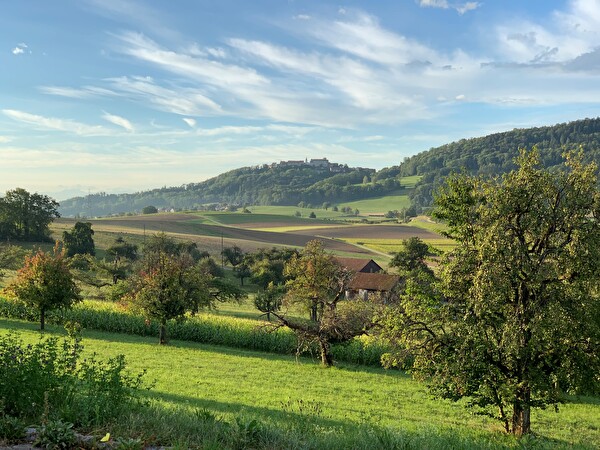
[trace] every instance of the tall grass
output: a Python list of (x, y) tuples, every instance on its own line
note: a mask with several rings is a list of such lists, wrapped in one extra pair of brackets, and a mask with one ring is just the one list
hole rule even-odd
[[(296, 354), (298, 345), (295, 334), (287, 329), (281, 328), (274, 330), (270, 323), (247, 319), (202, 313), (181, 321), (171, 321), (168, 325), (168, 337), (172, 339), (282, 354)], [(78, 323), (86, 329), (143, 336), (158, 336), (159, 324), (155, 321), (150, 321), (139, 315), (132, 314), (109, 302), (95, 301), (88, 300), (68, 310), (58, 310), (49, 312), (46, 319), (47, 323), (62, 324), (68, 321)], [(385, 348), (370, 337), (362, 337), (345, 344), (334, 345), (332, 351), (335, 360), (355, 364), (379, 366)], [(21, 304), (8, 299), (0, 298), (0, 317), (11, 318), (35, 322), (39, 319), (36, 311)], [(302, 354), (318, 354), (317, 348), (307, 348)]]

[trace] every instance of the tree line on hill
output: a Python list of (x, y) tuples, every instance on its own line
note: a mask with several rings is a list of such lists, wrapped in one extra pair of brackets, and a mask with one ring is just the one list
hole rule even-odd
[(159, 209), (203, 209), (207, 204), (252, 205), (296, 205), (301, 202), (320, 205), (325, 202), (337, 203), (380, 196), (399, 191), (402, 187), (397, 179), (390, 178), (379, 180), (374, 169), (349, 168), (343, 173), (334, 173), (316, 167), (302, 166), (297, 167), (266, 166), (262, 167), (246, 167), (230, 171), (200, 183), (193, 183), (177, 187), (164, 188), (130, 194), (111, 194), (101, 193), (69, 199), (61, 202), (60, 209), (62, 215), (73, 217), (105, 216), (140, 211), (149, 204)]
[(538, 149), (543, 166), (552, 170), (559, 170), (562, 164), (564, 152), (583, 148), (586, 161), (600, 161), (600, 118), (581, 120), (549, 126), (524, 129), (515, 129), (511, 131), (493, 134), (484, 137), (465, 139), (425, 151), (406, 159), (399, 165), (394, 167), (392, 172), (404, 176), (421, 175), (421, 179), (409, 194), (413, 205), (418, 208), (429, 207), (433, 204), (434, 194), (442, 185), (446, 177), (453, 173), (464, 172), (472, 175), (497, 176), (516, 168), (515, 161), (521, 149), (530, 149), (534, 146)]
[[(147, 205), (153, 205), (161, 209), (201, 209), (205, 204), (258, 205), (295, 205), (300, 202), (319, 204), (325, 202), (338, 203), (406, 192), (411, 196), (412, 208), (418, 212), (432, 205), (434, 193), (443, 183), (446, 176), (458, 172), (490, 176), (499, 175), (515, 168), (514, 162), (520, 148), (530, 149), (537, 145), (544, 167), (558, 168), (565, 150), (583, 147), (588, 161), (598, 160), (600, 156), (600, 119), (587, 119), (545, 127), (514, 130), (471, 139), (464, 139), (417, 154), (396, 165), (379, 170), (343, 167), (343, 173), (331, 172), (318, 167), (302, 166), (292, 167), (279, 165), (273, 166), (246, 167), (230, 171), (203, 182), (128, 194), (113, 194), (99, 193), (62, 201), (59, 210), (65, 216), (79, 217), (102, 216), (140, 211)], [(400, 178), (414, 175), (422, 177), (413, 190), (401, 186)]]

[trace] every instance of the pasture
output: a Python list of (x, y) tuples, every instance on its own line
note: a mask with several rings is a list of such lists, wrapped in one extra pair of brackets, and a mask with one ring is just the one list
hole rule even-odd
[(370, 214), (384, 214), (388, 211), (393, 210), (400, 210), (403, 208), (408, 208), (410, 205), (410, 200), (407, 194), (403, 194), (401, 195), (390, 195), (368, 199), (349, 202), (340, 203), (340, 207), (350, 207), (353, 209), (358, 209), (362, 217)]
[[(146, 379), (155, 385), (147, 394), (149, 411), (162, 411), (162, 424), (148, 428), (149, 418), (142, 412), (132, 413), (128, 420), (110, 425), (109, 431), (116, 436), (132, 435), (166, 444), (176, 438), (190, 447), (201, 444), (197, 426), (186, 430), (181, 417), (202, 414), (233, 424), (255, 420), (283, 434), (301, 430), (294, 448), (384, 448), (402, 437), (410, 442), (409, 448), (524, 448), (522, 443), (502, 433), (498, 424), (485, 416), (471, 414), (460, 404), (432, 399), (423, 385), (401, 372), (343, 364), (326, 370), (309, 358), (298, 358), (206, 345), (174, 341), (168, 346), (157, 346), (154, 339), (85, 330), (83, 344), (88, 355), (95, 352), (104, 358), (124, 354), (132, 373), (147, 369)], [(600, 432), (597, 420), (600, 415), (600, 400), (592, 398), (570, 398), (558, 414), (550, 410), (534, 412), (533, 421), (536, 436), (531, 443), (534, 448), (595, 448), (600, 442)], [(0, 320), (0, 334), (15, 328), (26, 341), (33, 342), (40, 338), (35, 325), (15, 320)], [(261, 448), (289, 448), (289, 443), (277, 445), (273, 443)], [(62, 334), (61, 328), (49, 327), (48, 335)]]

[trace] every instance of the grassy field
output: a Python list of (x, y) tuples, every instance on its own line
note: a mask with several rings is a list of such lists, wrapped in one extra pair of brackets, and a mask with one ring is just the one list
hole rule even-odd
[[(403, 250), (404, 247), (401, 240), (397, 239), (373, 239), (351, 238), (349, 239), (343, 239), (347, 242), (354, 244), (361, 245), (375, 251), (387, 254), (389, 254)], [(456, 246), (456, 243), (449, 239), (441, 238), (439, 239), (423, 239), (424, 242), (435, 249), (444, 252), (451, 250)]]
[(334, 211), (330, 208), (327, 210), (319, 208), (322, 205), (316, 205), (319, 207), (313, 208), (300, 208), (296, 206), (249, 206), (248, 209), (254, 214), (267, 214), (271, 215), (295, 217), (295, 213), (300, 212), (303, 218), (308, 218), (310, 212), (314, 212), (318, 220), (319, 218), (326, 219), (336, 219), (346, 217), (343, 213)]
[(348, 206), (354, 209), (358, 209), (362, 217), (369, 214), (384, 214), (388, 211), (393, 210), (400, 210), (403, 208), (408, 208), (410, 205), (410, 200), (408, 195), (391, 195), (387, 196), (351, 202), (346, 202), (340, 205), (340, 207)]
[[(437, 448), (523, 448), (516, 440), (502, 434), (497, 423), (486, 417), (470, 414), (462, 405), (432, 399), (423, 386), (401, 372), (345, 365), (324, 370), (313, 360), (174, 341), (168, 346), (158, 347), (152, 339), (115, 334), (84, 331), (85, 352), (96, 352), (104, 358), (124, 353), (131, 371), (147, 370), (147, 379), (155, 384), (148, 396), (154, 404), (166, 409), (203, 410), (230, 421), (241, 415), (258, 419), (285, 429), (294, 421), (308, 422), (312, 431), (326, 434), (341, 430), (351, 431), (361, 427), (383, 427), (397, 431), (419, 434), (460, 436), (464, 445)], [(551, 411), (535, 411), (531, 420), (538, 436), (554, 440), (552, 444), (578, 444), (583, 448), (593, 448), (600, 443), (600, 433), (597, 420), (600, 415), (600, 400), (592, 398), (575, 398), (561, 407), (559, 415)], [(30, 343), (40, 338), (35, 325), (18, 321), (0, 320), (0, 332), (15, 328)], [(57, 327), (50, 327), (48, 334), (62, 333)], [(112, 430), (116, 435), (121, 431), (116, 423)], [(468, 442), (481, 443), (470, 447)]]

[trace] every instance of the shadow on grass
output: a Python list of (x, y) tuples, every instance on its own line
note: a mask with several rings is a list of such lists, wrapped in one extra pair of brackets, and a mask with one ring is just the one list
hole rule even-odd
[(184, 407), (192, 409), (205, 409), (218, 414), (230, 414), (233, 416), (251, 416), (264, 421), (265, 419), (282, 424), (291, 424), (296, 425), (309, 422), (322, 427), (328, 427), (333, 428), (355, 426), (356, 424), (335, 420), (325, 416), (316, 415), (309, 412), (294, 411), (294, 409), (298, 410), (303, 401), (287, 403), (287, 399), (281, 399), (281, 409), (253, 406), (241, 403), (217, 401), (208, 399), (190, 397), (151, 390), (143, 394), (145, 398), (173, 404), (179, 407)]

